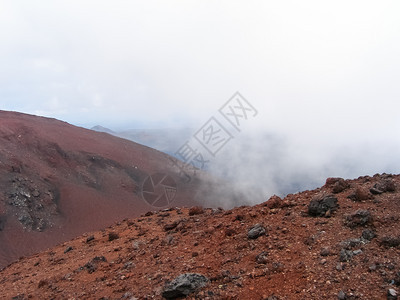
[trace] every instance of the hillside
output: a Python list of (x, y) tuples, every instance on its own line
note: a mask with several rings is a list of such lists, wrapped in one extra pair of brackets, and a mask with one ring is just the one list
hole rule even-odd
[(324, 186), (315, 190), (289, 195), (282, 199), (275, 196), (264, 203), (251, 207), (244, 206), (225, 211), (221, 209), (204, 209), (199, 207), (166, 209), (158, 212), (149, 212), (137, 219), (126, 219), (98, 232), (92, 232), (31, 257), (22, 258), (0, 272), (0, 294), (6, 299), (101, 299), (173, 299), (189, 293), (189, 299), (396, 299), (400, 283), (400, 175), (383, 175), (366, 176), (353, 180), (329, 178)]
[[(196, 205), (195, 196), (200, 185), (199, 179), (194, 178), (187, 183), (168, 155), (142, 145), (106, 134), (80, 128), (58, 120), (12, 112), (0, 111), (0, 268), (21, 256), (32, 254), (92, 230), (99, 230), (121, 219), (135, 217), (148, 210), (157, 207)], [(168, 175), (174, 190), (169, 202), (165, 198), (155, 199), (144, 198), (142, 188), (148, 178), (155, 173)], [(163, 193), (162, 186), (158, 185), (156, 193)]]

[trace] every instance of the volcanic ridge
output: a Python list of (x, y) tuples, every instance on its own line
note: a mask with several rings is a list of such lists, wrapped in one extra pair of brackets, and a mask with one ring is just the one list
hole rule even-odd
[(182, 297), (191, 299), (397, 299), (400, 285), (400, 192), (400, 175), (379, 174), (351, 180), (328, 178), (324, 186), (315, 190), (288, 195), (282, 199), (276, 196), (256, 206), (243, 206), (228, 210), (195, 206), (188, 208), (178, 207), (148, 212), (137, 218), (123, 220), (101, 231), (93, 231), (40, 253), (29, 257), (21, 258), (1, 271), (0, 294), (6, 299), (174, 299)]

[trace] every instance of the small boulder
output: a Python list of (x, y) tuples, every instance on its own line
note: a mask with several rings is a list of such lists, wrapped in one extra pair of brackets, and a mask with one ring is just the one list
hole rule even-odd
[(363, 229), (362, 235), (362, 239), (369, 241), (370, 241), (374, 238), (376, 237), (376, 233), (373, 231), (369, 229), (365, 229), (364, 231)]
[(383, 246), (387, 248), (395, 247), (399, 247), (400, 245), (400, 237), (386, 236), (385, 236), (381, 238), (379, 242), (381, 246)]
[(88, 272), (90, 274), (96, 271), (98, 267), (98, 264), (102, 262), (107, 262), (107, 259), (103, 256), (96, 256), (82, 267), (79, 269), (86, 269)]
[(251, 239), (256, 239), (261, 236), (265, 234), (266, 234), (266, 229), (260, 224), (255, 224), (248, 232), (248, 238)]
[(354, 192), (347, 197), (348, 198), (354, 201), (358, 202), (370, 199), (370, 198), (374, 198), (373, 197), (369, 192), (368, 190), (361, 188), (358, 187)]
[(265, 251), (263, 251), (257, 255), (256, 258), (256, 262), (259, 264), (267, 264), (268, 260), (267, 257), (268, 257), (268, 253)]
[(175, 221), (171, 223), (169, 223), (164, 225), (164, 229), (165, 231), (169, 231), (176, 228), (180, 222), (179, 221)]
[(342, 247), (347, 250), (350, 250), (360, 246), (366, 243), (365, 242), (363, 239), (359, 238), (352, 238), (341, 242), (340, 245)]
[(88, 243), (94, 240), (95, 239), (94, 235), (92, 235), (88, 237), (87, 236), (86, 243)]
[(389, 179), (384, 179), (375, 184), (370, 190), (371, 193), (376, 195), (381, 194), (387, 192), (394, 192), (396, 188), (395, 185), (394, 181)]
[(198, 290), (207, 285), (208, 281), (208, 278), (200, 274), (192, 273), (186, 273), (180, 275), (173, 280), (164, 287), (162, 293), (162, 297), (169, 299), (175, 299), (180, 297), (184, 297)]
[(332, 185), (332, 192), (336, 194), (339, 193), (340, 193), (349, 188), (351, 186), (342, 178), (338, 178), (336, 182)]
[(367, 210), (359, 209), (350, 215), (346, 216), (345, 221), (345, 225), (351, 228), (359, 227), (360, 226), (364, 226), (372, 223), (372, 218), (371, 213)]
[(397, 297), (397, 293), (396, 290), (395, 290), (391, 288), (392, 289), (388, 289), (387, 295), (387, 299), (390, 300), (395, 300), (399, 297)]
[(202, 207), (198, 206), (193, 206), (195, 207), (191, 207), (189, 210), (189, 216), (197, 215), (202, 214), (204, 213), (204, 209)]
[(337, 202), (338, 202), (337, 198), (331, 195), (324, 195), (315, 198), (311, 201), (308, 207), (308, 214), (311, 216), (325, 216), (333, 211), (337, 210), (338, 206)]
[(325, 187), (326, 186), (328, 187), (333, 185), (342, 178), (338, 177), (330, 177), (326, 179)]
[(282, 199), (278, 196), (274, 195), (268, 199), (265, 205), (269, 208), (271, 209), (280, 208), (282, 205)]
[(73, 247), (69, 246), (65, 248), (67, 249), (64, 250), (64, 254), (69, 252), (73, 250)]
[(343, 290), (339, 291), (339, 293), (337, 294), (337, 298), (340, 300), (345, 300), (347, 298), (345, 292)]
[(393, 281), (396, 286), (400, 286), (400, 271), (396, 273), (394, 278)]
[(348, 250), (344, 249), (343, 248), (340, 252), (339, 256), (339, 260), (342, 262), (346, 262), (350, 261), (353, 256), (353, 251)]
[(119, 235), (115, 232), (109, 232), (108, 236), (108, 240), (111, 241), (115, 240), (119, 238)]
[(328, 247), (323, 247), (320, 252), (320, 255), (323, 256), (329, 256), (331, 253), (331, 249)]

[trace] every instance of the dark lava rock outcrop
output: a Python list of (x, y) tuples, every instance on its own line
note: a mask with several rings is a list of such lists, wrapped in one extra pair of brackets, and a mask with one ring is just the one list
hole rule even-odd
[(167, 299), (177, 299), (175, 298), (186, 296), (196, 291), (205, 286), (208, 282), (208, 278), (200, 274), (190, 273), (186, 273), (180, 275), (165, 286), (162, 293), (162, 296)]

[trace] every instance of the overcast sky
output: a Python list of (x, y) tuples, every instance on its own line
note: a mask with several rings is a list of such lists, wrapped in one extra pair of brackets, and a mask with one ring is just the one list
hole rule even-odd
[[(398, 161), (400, 122), (400, 1), (205, 1), (114, 1), (45, 1), (0, 1), (0, 109), (13, 110), (57, 118), (81, 126), (103, 125), (113, 129), (125, 127), (162, 127), (199, 126), (206, 121), (238, 90), (258, 111), (258, 115), (248, 123), (248, 130), (259, 129), (289, 137), (292, 141), (293, 152), (300, 151), (305, 162), (312, 161), (315, 153), (320, 154), (333, 148), (351, 152), (356, 157), (365, 156), (365, 162), (391, 164)], [(350, 146), (356, 144), (363, 149), (361, 153)], [(370, 150), (376, 155), (368, 156)]]
[(400, 87), (399, 83), (400, 59), (400, 5), (398, 1), (159, 1), (5, 1), (1, 0), (0, 5), (0, 91), (1, 110), (13, 110), (54, 117), (77, 124), (102, 124), (108, 126), (127, 123), (176, 124), (192, 120), (205, 120), (236, 91), (240, 91), (258, 110), (265, 126), (287, 127), (344, 126), (398, 125)]

